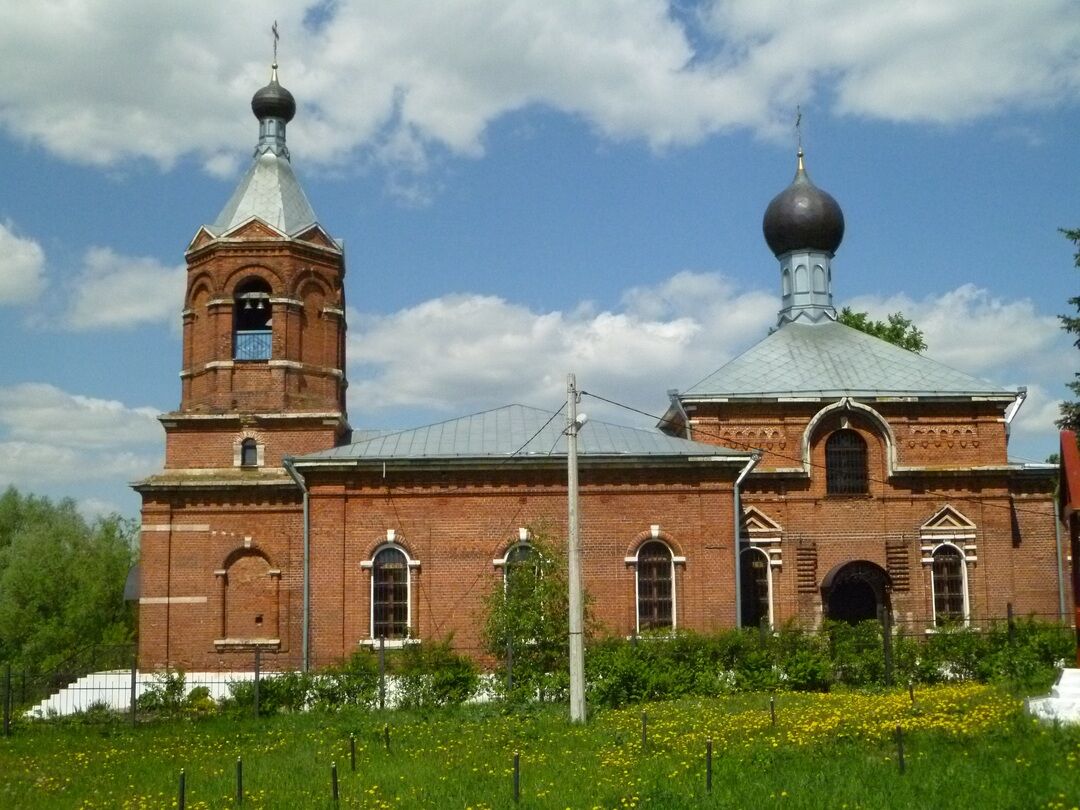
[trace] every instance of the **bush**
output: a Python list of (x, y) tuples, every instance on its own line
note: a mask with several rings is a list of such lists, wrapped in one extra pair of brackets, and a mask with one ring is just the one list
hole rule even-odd
[(141, 714), (149, 713), (153, 714), (176, 715), (182, 712), (186, 704), (186, 683), (183, 671), (177, 670), (157, 673), (154, 677), (154, 682), (148, 686), (136, 700), (137, 711)]
[(309, 707), (322, 710), (335, 710), (345, 707), (361, 707), (368, 708), (373, 706), (378, 689), (379, 673), (376, 657), (367, 649), (355, 652), (346, 662), (329, 668), (319, 673), (311, 679), (311, 687), (308, 695)]
[(401, 708), (412, 708), (425, 709), (450, 705), (459, 705), (470, 699), (476, 692), (479, 682), (476, 666), (470, 659), (453, 651), (450, 640), (407, 645), (400, 660), (397, 672), (397, 705)]
[[(300, 672), (286, 672), (261, 675), (259, 683), (259, 716), (270, 716), (285, 711), (301, 711), (308, 708), (312, 679), (309, 674)], [(243, 681), (232, 681), (228, 684), (229, 696), (221, 700), (221, 708), (228, 713), (236, 715), (244, 715), (254, 712), (255, 704), (255, 683), (252, 679)]]

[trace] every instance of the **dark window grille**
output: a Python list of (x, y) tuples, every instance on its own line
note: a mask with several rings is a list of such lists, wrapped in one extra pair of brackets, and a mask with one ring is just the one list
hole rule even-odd
[(403, 552), (394, 548), (386, 548), (376, 554), (373, 563), (373, 638), (401, 639), (408, 637), (409, 587), (409, 572), (407, 558)]
[(640, 630), (672, 628), (673, 624), (673, 569), (671, 552), (664, 543), (654, 541), (646, 544), (639, 551), (637, 561), (638, 591), (638, 621)]
[(959, 550), (951, 546), (943, 546), (934, 552), (932, 565), (935, 617), (935, 623), (939, 625), (964, 621), (964, 590), (963, 559)]
[(755, 627), (770, 621), (770, 600), (768, 571), (769, 561), (767, 555), (755, 548), (747, 548), (740, 553), (740, 579), (741, 622), (744, 627)]
[(241, 447), (241, 466), (257, 466), (258, 462), (258, 449), (256, 441), (250, 438), (242, 440)]
[(845, 429), (834, 432), (828, 439), (825, 446), (827, 490), (827, 494), (864, 494), (868, 492), (867, 455), (867, 446), (862, 437), (853, 430)]

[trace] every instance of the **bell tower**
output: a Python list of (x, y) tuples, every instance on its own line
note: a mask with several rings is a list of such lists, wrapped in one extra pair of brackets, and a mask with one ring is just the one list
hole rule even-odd
[(238, 468), (280, 468), (283, 457), (327, 449), (342, 441), (348, 431), (345, 402), (344, 252), (342, 244), (329, 236), (319, 223), (292, 169), (285, 130), (297, 111), (293, 95), (279, 83), (275, 61), (269, 83), (255, 93), (250, 106), (259, 123), (259, 136), (252, 163), (214, 223), (200, 227), (186, 250), (187, 282), (183, 313), (182, 391), (179, 409), (160, 417), (166, 431), (166, 470)]

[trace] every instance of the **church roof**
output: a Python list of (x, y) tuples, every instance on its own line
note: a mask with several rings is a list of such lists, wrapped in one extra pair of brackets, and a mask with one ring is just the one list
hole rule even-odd
[[(457, 460), (538, 459), (564, 457), (567, 453), (564, 415), (515, 404), (413, 429), (389, 432), (366, 431), (361, 440), (336, 448), (299, 457), (296, 463), (355, 460), (379, 461), (392, 460)], [(589, 419), (579, 430), (578, 451), (582, 458), (631, 459), (637, 457), (721, 460), (746, 458), (746, 454), (726, 448), (673, 437), (654, 429), (631, 428)]]
[(257, 155), (232, 195), (214, 222), (208, 229), (216, 236), (220, 236), (253, 218), (257, 218), (290, 236), (294, 236), (316, 223), (316, 216), (286, 157), (268, 151)]
[(986, 396), (1012, 398), (1015, 393), (837, 322), (829, 321), (816, 324), (788, 323), (679, 396), (684, 401), (715, 399), (799, 397), (815, 396), (904, 397), (951, 397)]

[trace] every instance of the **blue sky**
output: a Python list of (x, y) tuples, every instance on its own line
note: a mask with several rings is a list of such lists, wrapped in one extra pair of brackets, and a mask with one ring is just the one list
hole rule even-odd
[[(794, 110), (801, 104), (809, 175), (841, 202), (848, 230), (833, 265), (836, 301), (882, 316), (900, 308), (925, 330), (931, 357), (1006, 386), (1029, 385), (1030, 396), (1015, 423), (1011, 449), (1016, 457), (1040, 460), (1055, 449), (1053, 418), (1077, 359), (1055, 316), (1080, 286), (1070, 244), (1055, 229), (1080, 226), (1080, 19), (1073, 1), (957, 0), (882, 5), (830, 0), (511, 2), (191, 2), (164, 9), (119, 0), (40, 5), (0, 0), (5, 25), (0, 34), (0, 249), (0, 485), (79, 500), (88, 512), (116, 509), (134, 516), (138, 502), (126, 483), (161, 467), (164, 439), (155, 415), (178, 405), (183, 251), (200, 224), (214, 220), (247, 163), (258, 132), (249, 96), (268, 79), (271, 21), (279, 20), (281, 79), (300, 103), (288, 136), (294, 166), (323, 225), (347, 244), (349, 416), (354, 427), (416, 425), (511, 402), (556, 408), (571, 369), (585, 389), (661, 414), (669, 387), (684, 389), (766, 334), (778, 309), (778, 265), (761, 239), (761, 215), (794, 174)], [(641, 423), (623, 412), (602, 414), (613, 422)]]

